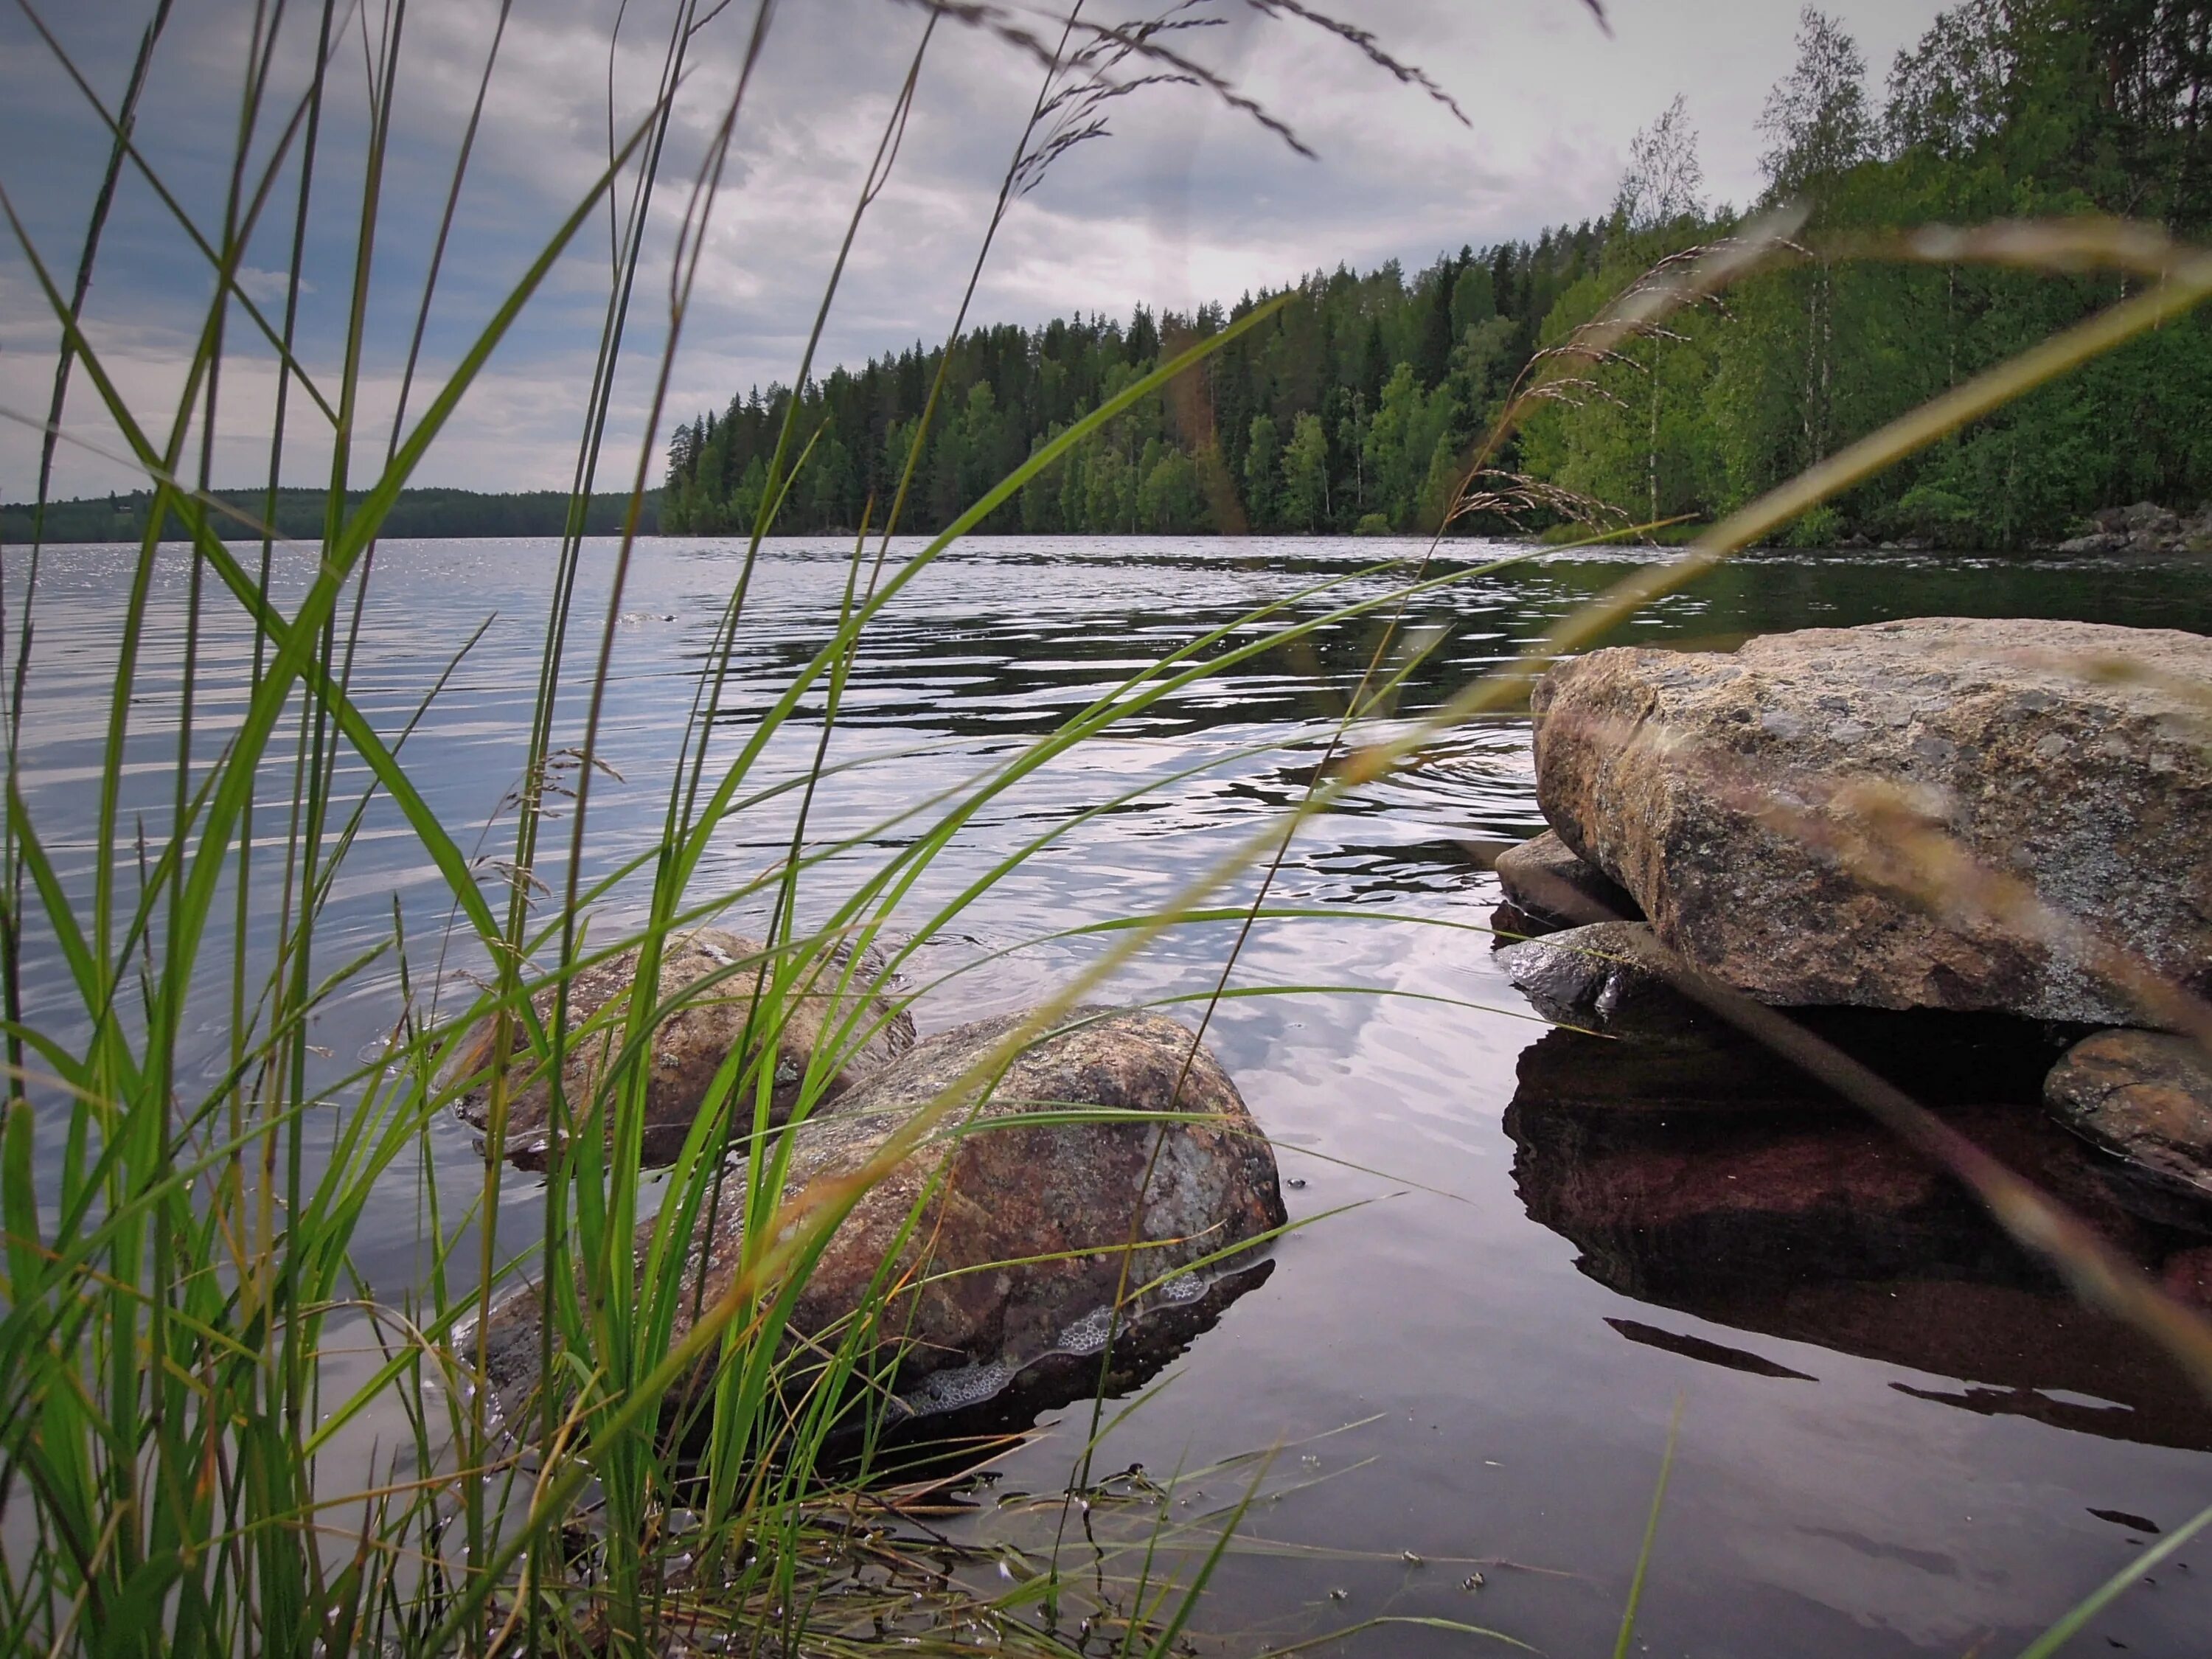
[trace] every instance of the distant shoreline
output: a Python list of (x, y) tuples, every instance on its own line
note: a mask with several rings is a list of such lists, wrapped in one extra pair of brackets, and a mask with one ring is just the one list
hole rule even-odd
[[(442, 488), (403, 490), (379, 530), (382, 539), (461, 539), (560, 536), (568, 528), (569, 495), (556, 490), (493, 493)], [(138, 542), (144, 538), (153, 492), (141, 490), (104, 496), (76, 498), (47, 503), (42, 539), (46, 544)], [(277, 490), (273, 529), (285, 539), (315, 540), (322, 537), (328, 492), (313, 488)], [(269, 510), (266, 489), (218, 489), (212, 493), (245, 516), (225, 524), (222, 532), (228, 541), (249, 538)], [(627, 494), (605, 493), (592, 496), (586, 513), (584, 533), (595, 536), (620, 534), (629, 500)], [(31, 502), (0, 503), (0, 544), (24, 545), (32, 539), (33, 510)], [(641, 533), (659, 534), (660, 492), (655, 489), (645, 495), (640, 525)], [(172, 519), (163, 539), (185, 539), (183, 527)], [(358, 504), (363, 492), (351, 492), (348, 504)]]

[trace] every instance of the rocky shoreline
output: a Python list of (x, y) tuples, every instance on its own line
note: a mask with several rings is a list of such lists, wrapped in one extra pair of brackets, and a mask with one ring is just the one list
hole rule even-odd
[[(1227, 1074), (1191, 1030), (1158, 1013), (1097, 1007), (1071, 1009), (1003, 1058), (1000, 1051), (1031, 1018), (1009, 1014), (915, 1040), (908, 1015), (888, 999), (880, 962), (832, 953), (814, 963), (773, 1048), (757, 1043), (749, 1065), (773, 1064), (772, 1120), (780, 1125), (804, 1109), (781, 1170), (780, 1213), (845, 1196), (864, 1170), (872, 1175), (806, 1272), (790, 1311), (783, 1358), (802, 1374), (861, 1322), (858, 1374), (890, 1382), (894, 1419), (955, 1417), (989, 1407), (1036, 1411), (1091, 1392), (1103, 1364), (1117, 1388), (1147, 1376), (1269, 1272), (1265, 1243), (1286, 1220), (1274, 1153)], [(666, 1164), (683, 1144), (713, 1078), (744, 1050), (763, 948), (739, 937), (705, 929), (671, 943), (659, 987), (663, 1017), (648, 1092), (646, 1164)], [(456, 1355), (486, 1354), (483, 1383), (505, 1420), (526, 1421), (543, 1380), (544, 1295), (534, 1284), (512, 1291), (452, 1345)], [(745, 1160), (736, 1159), (722, 1175), (726, 1201), (703, 1212), (691, 1237), (685, 1279), (698, 1291), (673, 1317), (672, 1343), (729, 1288), (744, 1250)], [(628, 956), (605, 965), (572, 1000), (586, 1036), (565, 1067), (577, 1098), (588, 1099), (635, 970)], [(509, 1154), (530, 1168), (545, 1160), (544, 1080), (523, 1071)], [(671, 1393), (672, 1414), (702, 1401), (713, 1382), (710, 1362)], [(459, 1087), (487, 1066), (489, 1045), (480, 1032), (457, 1060)], [(887, 1172), (872, 1170), (897, 1138), (932, 1110), (938, 1114)], [(1087, 1121), (1027, 1120), (1089, 1109), (1115, 1115)], [(483, 1122), (483, 1096), (467, 1094), (463, 1115)], [(646, 1222), (636, 1244), (641, 1273), (655, 1224)]]
[[(1966, 1195), (1810, 1079), (1741, 1039), (1680, 989), (1686, 970), (1802, 1020), (2053, 1190), (2117, 1249), (2183, 1297), (2212, 1308), (2212, 1063), (2187, 1024), (2212, 974), (2212, 641), (2183, 633), (2062, 623), (1935, 618), (1753, 638), (1733, 653), (1607, 649), (1556, 665), (1532, 696), (1539, 803), (1552, 830), (1494, 860), (1504, 901), (1494, 919), (1500, 964), (1539, 1012), (1562, 1028), (1525, 1052), (1510, 1127), (1529, 1212), (1585, 1247), (1585, 1270), (1633, 1294), (1687, 1308), (1780, 1256), (1832, 1289), (1782, 1298), (1850, 1328), (1850, 1286), (1905, 1278), (1946, 1283), (1962, 1328), (1985, 1326), (1993, 1346), (1976, 1370), (1915, 1362), (2026, 1389), (2050, 1385), (2126, 1397), (2054, 1377), (2033, 1383), (2012, 1359), (2022, 1295), (2057, 1286), (2019, 1254), (1916, 1233), (1937, 1188), (1955, 1207)], [(1801, 1321), (1750, 1312), (1734, 1322), (1784, 1334)], [(1727, 1245), (1746, 1226), (1764, 1245)], [(1896, 1343), (1863, 1331), (1863, 1352)]]

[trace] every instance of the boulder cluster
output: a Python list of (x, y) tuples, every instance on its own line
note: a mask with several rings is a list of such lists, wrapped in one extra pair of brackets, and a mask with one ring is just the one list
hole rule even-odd
[(1712, 1009), (1735, 993), (1820, 1027), (1844, 1022), (1863, 1057), (1911, 1093), (1970, 1050), (1968, 1100), (1990, 1101), (2005, 1066), (2037, 1073), (2050, 1117), (2084, 1144), (2114, 1206), (2151, 1225), (2131, 1247), (2184, 1294), (2198, 1295), (2212, 1220), (2212, 640), (2181, 632), (2033, 620), (1929, 618), (1754, 637), (1730, 653), (1607, 648), (1556, 665), (1533, 694), (1536, 789), (1550, 831), (1499, 856), (1501, 962), (1540, 1013), (1573, 1031), (1628, 1040), (1577, 1052), (1613, 1074), (1602, 1089), (1563, 1081), (1555, 1055), (1542, 1088), (1577, 1111), (1589, 1095), (1693, 1116), (1701, 1089), (1719, 1106), (1741, 1108), (1808, 1091), (1775, 1085), (1773, 1064), (1746, 1061)]
[[(787, 1344), (794, 1354), (834, 1348), (859, 1317), (868, 1322), (861, 1373), (893, 1378), (898, 1411), (923, 1417), (988, 1406), (1036, 1409), (1091, 1390), (1103, 1363), (1116, 1384), (1154, 1369), (1268, 1271), (1261, 1247), (1286, 1220), (1273, 1150), (1226, 1073), (1189, 1028), (1155, 1013), (1080, 1006), (1048, 1022), (1003, 1015), (919, 1038), (879, 959), (827, 951), (771, 994), (764, 947), (735, 934), (704, 929), (671, 943), (659, 976), (645, 1115), (645, 1164), (667, 1164), (680, 1152), (718, 1074), (738, 1078), (769, 1065), (769, 1123), (799, 1122), (762, 1156), (781, 1156), (780, 1213), (849, 1200), (851, 1206), (798, 1287)], [(510, 1419), (520, 1413), (541, 1382), (544, 1310), (540, 1287), (523, 1286), (453, 1345), (458, 1355), (486, 1354), (484, 1382)], [(569, 1022), (580, 1034), (562, 1067), (567, 1099), (588, 1103), (619, 1039), (637, 962), (625, 954), (571, 981)], [(686, 1268), (698, 1291), (677, 1315), (672, 1341), (729, 1287), (744, 1252), (747, 1160), (738, 1156), (721, 1168), (722, 1201), (702, 1208)], [(524, 1063), (513, 1069), (501, 1148), (533, 1168), (550, 1157), (549, 1083)], [(454, 1062), (464, 1117), (489, 1131), (491, 1115), (482, 1086), (493, 1036), (477, 1030)], [(703, 1398), (713, 1376), (706, 1366), (669, 1403), (677, 1409)], [(538, 1000), (541, 1021), (554, 1014), (550, 989)], [(653, 1224), (639, 1230), (641, 1262)]]
[(2212, 551), (2212, 503), (2203, 504), (2190, 516), (2147, 501), (2102, 510), (2093, 514), (2074, 536), (2059, 544), (2057, 550), (2067, 554), (2116, 555), (2202, 554)]

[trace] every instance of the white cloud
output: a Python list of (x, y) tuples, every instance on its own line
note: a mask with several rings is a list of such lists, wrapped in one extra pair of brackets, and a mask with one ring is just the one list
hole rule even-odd
[[(1310, 27), (1267, 24), (1223, 0), (1232, 26), (1189, 38), (1319, 154), (1307, 161), (1249, 119), (1191, 88), (1155, 88), (1114, 106), (1115, 138), (1078, 149), (1007, 219), (970, 319), (1036, 323), (1066, 311), (1193, 305), (1346, 263), (1360, 267), (1517, 235), (1604, 211), (1634, 131), (1679, 91), (1686, 94), (1713, 195), (1742, 202), (1759, 187), (1752, 123), (1769, 84), (1790, 66), (1796, 8), (1783, 0), (1613, 0), (1607, 39), (1576, 0), (1371, 0), (1358, 20), (1451, 91), (1469, 125)], [(748, 100), (703, 251), (696, 301), (670, 386), (669, 422), (793, 371), (882, 123), (924, 21), (919, 9), (875, 0), (818, 0), (781, 9)], [(662, 69), (668, 3), (633, 4), (611, 56), (603, 7), (557, 0), (513, 14), (457, 214), (411, 405), (416, 409), (607, 162), (611, 81), (618, 135), (648, 109)], [(940, 25), (894, 176), (856, 242), (817, 368), (944, 335), (1036, 83), (1035, 66), (1003, 46)], [(455, 0), (410, 12), (373, 276), (360, 455), (381, 455), (428, 256), (497, 9), (491, 0)], [(609, 230), (603, 213), (585, 229), (423, 465), (421, 481), (494, 489), (565, 484), (585, 411), (605, 299)], [(135, 396), (173, 399), (209, 298), (209, 273), (142, 185), (125, 178), (92, 293), (91, 330)], [(52, 266), (65, 272), (106, 152), (104, 130), (56, 75), (22, 23), (0, 18), (0, 168)], [(240, 34), (249, 6), (180, 11), (139, 127), (144, 149), (204, 228), (221, 224)], [(665, 325), (669, 256), (694, 172), (732, 87), (750, 8), (738, 3), (691, 46), (612, 406), (622, 448), (638, 440)], [(301, 356), (318, 374), (335, 375), (343, 340), (367, 106), (359, 40), (336, 58), (301, 295)], [(275, 367), (266, 346), (234, 319), (217, 427), (221, 481), (251, 483), (264, 464)], [(58, 334), (17, 256), (0, 251), (0, 404), (43, 415)], [(1891, 54), (1926, 27), (1936, 0), (1835, 0), (1879, 77)], [(272, 192), (240, 280), (258, 301), (283, 298), (295, 177), (287, 170)], [(119, 87), (141, 23), (102, 6), (81, 9), (69, 40), (96, 85)], [(0, 427), (0, 497), (24, 494), (35, 468), (36, 434)], [(283, 41), (272, 131), (304, 87), (312, 40), (301, 27)], [(64, 490), (114, 489), (113, 468), (76, 456), (61, 467)], [(82, 385), (69, 418), (103, 444), (114, 436)], [(297, 457), (328, 456), (295, 396)]]

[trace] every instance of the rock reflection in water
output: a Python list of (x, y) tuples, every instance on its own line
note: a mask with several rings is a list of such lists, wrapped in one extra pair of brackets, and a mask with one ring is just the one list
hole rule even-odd
[[(1962, 1188), (1890, 1135), (1763, 1056), (1725, 1041), (1705, 1048), (1627, 1043), (1554, 1030), (1523, 1052), (1505, 1127), (1516, 1146), (1516, 1185), (1530, 1217), (1578, 1246), (1582, 1272), (1621, 1294), (1709, 1322), (1958, 1380), (1958, 1388), (1894, 1383), (1901, 1391), (1987, 1414), (2018, 1415), (2106, 1437), (2212, 1450), (2212, 1419), (2179, 1371), (2140, 1337), (2075, 1304), (2047, 1269), (2010, 1243)], [(2133, 1213), (2118, 1200), (2096, 1157), (1985, 1070), (1980, 1103), (1973, 1101), (1974, 1054), (1923, 1049), (1909, 1024), (1884, 1043), (1872, 1022), (1850, 1034), (1886, 1054), (1885, 1072), (1920, 1074), (1954, 1127), (2065, 1203), (2121, 1252), (2154, 1274), (2203, 1242)], [(1608, 1322), (1628, 1340), (1734, 1369), (1780, 1376), (1816, 1370), (1635, 1319)]]
[(933, 1372), (924, 1387), (899, 1396), (891, 1421), (898, 1442), (965, 1441), (973, 1435), (1024, 1431), (1042, 1413), (1096, 1397), (1120, 1398), (1144, 1387), (1216, 1325), (1231, 1304), (1267, 1282), (1276, 1267), (1273, 1258), (1261, 1257), (1238, 1267), (1192, 1279), (1192, 1295), (1147, 1299), (1134, 1319), (1115, 1330), (1108, 1347), (1102, 1309), (1096, 1342), (1067, 1343), (1018, 1368), (987, 1365), (957, 1373)]

